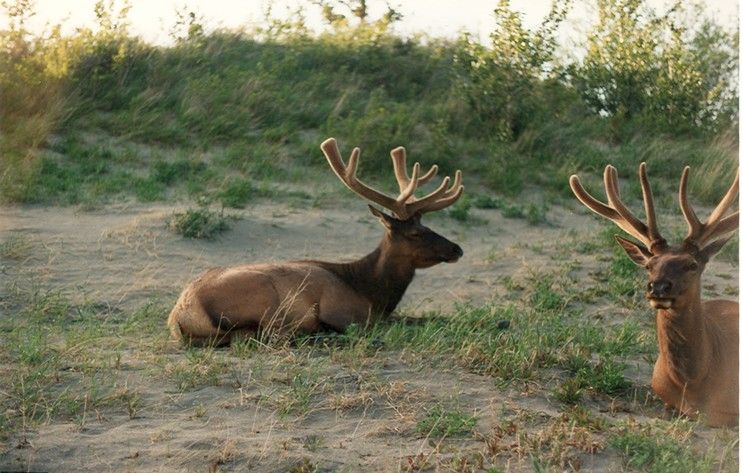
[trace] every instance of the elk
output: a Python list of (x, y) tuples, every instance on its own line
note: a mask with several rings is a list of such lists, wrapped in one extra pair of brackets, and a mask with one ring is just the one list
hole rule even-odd
[(378, 218), (385, 228), (384, 236), (375, 250), (355, 261), (344, 263), (309, 260), (272, 264), (255, 264), (209, 269), (183, 290), (168, 318), (168, 324), (174, 337), (198, 345), (227, 345), (235, 335), (252, 336), (258, 331), (270, 330), (274, 333), (312, 332), (324, 329), (342, 331), (354, 323), (363, 325), (377, 318), (388, 316), (396, 307), (418, 269), (430, 267), (442, 262), (453, 263), (463, 255), (461, 247), (421, 224), (421, 216), (425, 213), (443, 209), (453, 204), (463, 192), (461, 171), (457, 171), (450, 186), (450, 177), (445, 177), (437, 189), (418, 199), (413, 196), (418, 187), (430, 181), (438, 172), (437, 164), (421, 175), (419, 162), (414, 164), (411, 176), (407, 174), (405, 149), (401, 146), (391, 151), (392, 164), (400, 192), (396, 198), (370, 187), (356, 177), (360, 154), (360, 148), (353, 149), (347, 164), (343, 161), (335, 139), (330, 137), (320, 146), (330, 166), (339, 179), (353, 192), (393, 213), (389, 215), (369, 205), (370, 212)]
[(729, 300), (701, 300), (701, 276), (709, 259), (731, 238), (729, 234), (739, 227), (739, 211), (723, 217), (738, 195), (739, 172), (730, 188), (704, 223), (700, 221), (688, 200), (687, 188), (690, 168), (685, 166), (680, 180), (679, 203), (688, 227), (687, 235), (681, 244), (671, 246), (659, 233), (651, 188), (647, 177), (646, 164), (641, 162), (639, 173), (646, 218), (646, 224), (633, 215), (621, 201), (616, 168), (608, 164), (604, 172), (604, 183), (608, 204), (601, 202), (585, 191), (576, 175), (570, 176), (570, 186), (577, 199), (594, 212), (610, 220), (638, 241), (634, 242), (616, 235), (615, 239), (636, 264), (645, 268), (648, 274), (646, 297), (656, 311), (656, 322), (659, 354), (654, 366), (651, 387), (667, 406), (691, 417), (700, 414), (710, 426), (733, 426), (738, 424), (738, 334), (739, 309), (738, 302)]

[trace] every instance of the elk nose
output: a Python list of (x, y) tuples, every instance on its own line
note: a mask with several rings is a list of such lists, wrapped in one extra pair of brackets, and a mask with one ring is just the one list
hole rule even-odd
[(463, 255), (463, 250), (460, 246), (456, 245), (454, 249), (454, 252), (458, 258), (462, 257)]
[(668, 295), (673, 284), (669, 281), (653, 281), (648, 284), (648, 290), (651, 295), (657, 297), (662, 297)]

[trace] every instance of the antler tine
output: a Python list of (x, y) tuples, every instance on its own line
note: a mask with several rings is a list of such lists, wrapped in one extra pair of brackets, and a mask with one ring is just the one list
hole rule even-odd
[[(391, 151), (390, 154), (392, 158), (395, 175), (401, 192), (408, 186), (411, 178), (407, 175), (406, 166), (406, 152), (405, 148), (400, 146)], [(427, 172), (418, 178), (418, 185), (424, 185), (437, 175), (438, 165), (433, 165)], [(419, 162), (414, 164), (419, 166)]]
[(614, 221), (621, 218), (619, 214), (612, 208), (595, 198), (586, 191), (582, 185), (577, 175), (571, 175), (569, 181), (570, 187), (577, 198), (580, 202), (591, 210), (599, 215)]
[(613, 166), (607, 165), (604, 171), (604, 184), (609, 203), (606, 204), (598, 200), (588, 193), (582, 186), (577, 175), (570, 176), (570, 187), (577, 198), (587, 207), (594, 212), (612, 221), (623, 230), (639, 240), (649, 248), (651, 247), (652, 241), (648, 234), (647, 226), (636, 218), (623, 204), (620, 199), (618, 184), (617, 171)]
[(681, 175), (679, 191), (679, 204), (688, 226), (688, 233), (685, 239), (686, 242), (693, 242), (700, 234), (702, 230), (702, 225), (695, 212), (688, 200), (687, 189), (690, 167), (686, 166)]
[(649, 250), (653, 243), (653, 239), (650, 235), (647, 225), (642, 222), (637, 218), (633, 214), (621, 201), (618, 180), (618, 174), (615, 167), (608, 165), (605, 170), (604, 175), (604, 180), (607, 196), (610, 204), (622, 218), (622, 223), (616, 222), (620, 227), (644, 243)]
[(419, 200), (415, 200), (414, 193), (420, 184), (424, 184), (437, 174), (438, 166), (434, 164), (422, 177), (419, 162), (413, 165), (412, 176), (407, 175), (406, 164), (406, 153), (403, 147), (395, 148), (391, 153), (395, 175), (400, 189), (400, 193), (397, 198), (386, 195), (360, 181), (356, 176), (360, 153), (360, 148), (355, 148), (352, 152), (347, 165), (343, 162), (339, 149), (334, 138), (328, 138), (320, 146), (334, 172), (346, 186), (357, 194), (393, 212), (399, 219), (408, 219), (417, 212), (423, 213), (444, 208), (454, 203), (460, 196), (463, 191), (461, 171), (456, 171), (453, 185), (449, 188), (450, 177), (445, 177), (438, 188)]
[(409, 179), (407, 184), (405, 188), (401, 188), (401, 181), (400, 184), (400, 194), (397, 199), (397, 202), (404, 204), (411, 198), (418, 186), (419, 181), (419, 177), (420, 167), (419, 163), (415, 163), (413, 167), (412, 177)]
[[(719, 220), (732, 204), (737, 196), (739, 188), (739, 171), (738, 169), (735, 178), (735, 179), (725, 195), (714, 210), (707, 220), (706, 225), (709, 228), (703, 233), (714, 233), (715, 228), (721, 223)], [(706, 235), (702, 235), (702, 240)]]
[(642, 222), (637, 218), (633, 214), (621, 201), (618, 180), (618, 174), (616, 168), (608, 165), (604, 174), (604, 179), (609, 203), (635, 231), (636, 236), (642, 240), (649, 248), (652, 242), (647, 225)]
[(462, 173), (458, 169), (455, 174), (454, 181), (450, 188), (447, 187), (450, 180), (448, 176), (444, 178), (440, 186), (436, 189), (424, 197), (412, 203), (408, 204), (410, 214), (417, 212), (424, 213), (445, 208), (455, 203), (462, 194), (464, 187), (462, 184)]
[(382, 193), (360, 181), (355, 175), (360, 157), (360, 149), (356, 148), (352, 151), (347, 168), (343, 161), (336, 140), (332, 137), (323, 142), (320, 146), (331, 167), (340, 180), (350, 189), (357, 194), (395, 213), (401, 218), (407, 218), (405, 205), (399, 205), (398, 201)]
[(690, 168), (686, 167), (683, 172), (680, 185), (679, 198), (681, 208), (689, 226), (689, 232), (685, 240), (687, 243), (691, 243), (699, 248), (703, 248), (710, 240), (729, 232), (737, 228), (739, 224), (739, 210), (726, 217), (721, 218), (733, 203), (738, 193), (739, 185), (739, 172), (738, 170), (734, 181), (722, 199), (711, 214), (705, 223), (701, 223), (692, 208), (688, 200), (687, 191), (687, 186)]
[(641, 162), (639, 169), (639, 174), (647, 222), (648, 235), (653, 244), (666, 244), (665, 240), (660, 234), (658, 229), (652, 190), (647, 176), (646, 167), (646, 162)]

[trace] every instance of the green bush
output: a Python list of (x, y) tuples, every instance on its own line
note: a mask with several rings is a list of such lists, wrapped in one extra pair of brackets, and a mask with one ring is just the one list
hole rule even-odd
[(499, 0), (494, 12), (496, 21), (495, 30), (490, 34), (491, 44), (489, 48), (466, 36), (461, 40), (457, 63), (461, 69), (460, 84), (471, 108), (481, 121), (486, 133), (491, 134), (506, 142), (519, 136), (534, 119), (534, 114), (542, 111), (541, 89), (544, 84), (543, 78), (551, 65), (556, 44), (556, 30), (565, 17), (569, 8), (569, 1), (555, 1), (549, 13), (539, 29), (532, 31), (523, 27), (520, 13), (511, 9), (509, 0)]
[[(397, 19), (392, 8), (381, 18), (360, 20), (362, 2), (321, 1), (330, 29), (318, 34), (311, 32), (300, 15), (285, 21), (270, 19), (266, 28), (250, 31), (206, 30), (198, 17), (183, 10), (172, 34), (176, 45), (164, 48), (148, 45), (128, 33), (127, 7), (116, 10), (111, 2), (96, 4), (97, 30), (81, 29), (68, 38), (58, 29), (36, 37), (23, 27), (33, 11), (31, 1), (4, 2), (12, 27), (0, 33), (0, 198), (24, 202), (97, 203), (113, 197), (149, 201), (205, 195), (231, 205), (244, 205), (252, 192), (244, 182), (263, 190), (267, 181), (295, 179), (304, 183), (307, 166), (326, 167), (317, 146), (327, 136), (336, 136), (346, 156), (355, 145), (363, 148), (360, 175), (388, 176), (390, 149), (406, 145), (411, 161), (440, 165), (442, 175), (458, 169), (495, 192), (515, 198), (534, 186), (571, 198), (566, 179), (574, 171), (596, 176), (609, 161), (623, 173), (633, 173), (640, 160), (648, 161), (659, 194), (677, 184), (677, 176), (685, 163), (695, 167), (690, 190), (707, 204), (719, 198), (737, 160), (736, 91), (732, 79), (737, 67), (736, 37), (709, 20), (685, 29), (680, 10), (656, 16), (643, 0), (599, 0), (599, 20), (588, 33), (585, 57), (555, 59), (557, 32), (572, 2), (557, 0), (539, 28), (527, 29), (507, 0), (500, 0), (494, 9), (497, 23), (486, 46), (466, 37), (458, 42), (432, 38), (399, 38), (390, 27)], [(527, 215), (534, 223), (544, 219), (534, 206)], [(391, 178), (381, 186), (391, 188)]]
[[(572, 69), (572, 82), (595, 112), (607, 114), (619, 122), (637, 119), (642, 125), (665, 131), (690, 131), (698, 129), (722, 129), (730, 124), (729, 109), (737, 100), (734, 88), (729, 86), (734, 79), (739, 57), (736, 48), (729, 48), (737, 40), (709, 20), (704, 20), (700, 29), (695, 30), (684, 26), (681, 15), (688, 14), (679, 1), (667, 13), (658, 15), (648, 7), (646, 0), (597, 0), (598, 21), (588, 36), (586, 57)], [(694, 14), (702, 18), (702, 10)]]

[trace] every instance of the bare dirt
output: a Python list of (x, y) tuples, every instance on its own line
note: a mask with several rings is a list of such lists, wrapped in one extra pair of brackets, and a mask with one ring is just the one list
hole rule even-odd
[[(241, 369), (225, 374), (220, 384), (179, 392), (171, 383), (150, 374), (147, 355), (124, 352), (122, 383), (140, 394), (142, 407), (133, 416), (120, 412), (89, 412), (84, 422), (49, 422), (28, 431), (13, 433), (5, 445), (0, 444), (0, 470), (39, 471), (295, 471), (414, 471), (425, 468), (442, 471), (474, 471), (490, 449), (502, 448), (517, 452), (516, 437), (503, 434), (500, 447), (493, 446), (492, 429), (503, 412), (529, 417), (531, 425), (547, 425), (559, 417), (560, 407), (537, 384), (521, 389), (497, 386), (491, 378), (456, 369), (427, 369), (401, 362), (391, 356), (369, 371), (362, 361), (319, 366), (326, 403), (298, 415), (281, 415), (278, 408), (285, 393), (280, 387), (291, 377), (278, 366), (241, 365)], [(213, 241), (188, 240), (166, 229), (165, 220), (182, 207), (159, 205), (117, 205), (91, 211), (50, 207), (0, 207), (0, 241), (19, 234), (34, 246), (29, 258), (3, 266), (1, 291), (8, 291), (7, 283), (32, 277), (44, 287), (61, 289), (75, 301), (91, 301), (127, 312), (156, 296), (173, 301), (183, 285), (210, 266), (302, 259), (350, 260), (373, 250), (383, 229), (359, 202), (344, 208), (298, 208), (283, 204), (262, 203), (238, 212), (231, 230)], [(503, 218), (499, 210), (473, 210), (469, 224), (436, 215), (426, 223), (462, 246), (466, 254), (460, 261), (420, 271), (402, 301), (400, 312), (448, 311), (458, 303), (484, 304), (503, 293), (501, 277), (536, 273), (559, 267), (567, 244), (583, 233), (599, 231), (595, 220), (581, 211), (552, 207), (546, 224), (532, 226), (522, 220)], [(479, 418), (474, 437), (440, 443), (414, 432), (421, 407), (441, 400), (452, 401)], [(585, 447), (573, 433), (542, 430), (577, 445), (579, 465), (566, 464), (588, 471), (614, 471), (620, 460), (601, 445)], [(736, 292), (739, 269), (731, 263), (716, 260), (707, 268), (704, 279), (707, 296)], [(534, 468), (524, 447), (522, 455), (509, 455), (502, 471), (530, 471)], [(655, 406), (647, 412), (624, 412), (619, 408), (603, 414), (615, 419), (642, 419), (657, 414)], [(589, 255), (569, 254), (586, 274), (604, 264)], [(633, 368), (638, 382), (649, 383), (649, 362)], [(624, 309), (606, 303), (590, 309), (619, 317)], [(167, 357), (183, 357), (181, 348), (172, 345)], [(714, 437), (713, 429), (700, 429), (700, 436)], [(647, 328), (652, 330), (651, 311), (647, 308)], [(286, 351), (287, 367), (297, 362)], [(163, 328), (167, 314), (161, 313)]]

